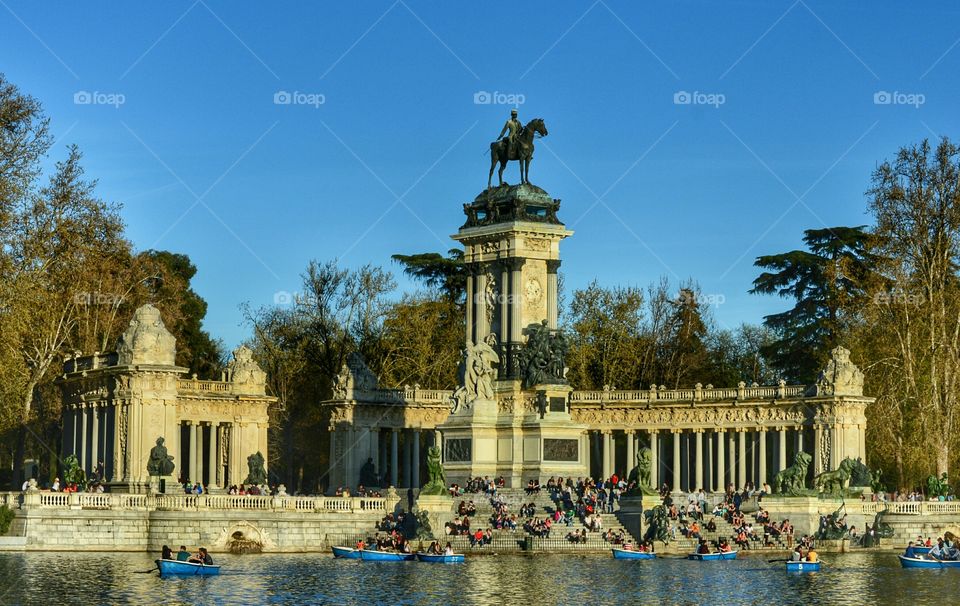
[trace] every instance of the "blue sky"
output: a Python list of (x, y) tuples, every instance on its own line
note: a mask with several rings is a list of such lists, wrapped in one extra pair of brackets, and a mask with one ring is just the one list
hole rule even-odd
[[(487, 149), (517, 100), (522, 121), (543, 117), (551, 134), (538, 142), (530, 180), (562, 200), (561, 217), (577, 234), (562, 246), (566, 283), (571, 290), (589, 283), (645, 285), (665, 274), (674, 282), (694, 277), (716, 302), (715, 317), (724, 327), (755, 321), (787, 305), (782, 300), (749, 295), (755, 256), (796, 248), (805, 228), (869, 223), (864, 195), (872, 169), (904, 144), (958, 133), (960, 5), (950, 2), (613, 2), (454, 3), (393, 0), (350, 3), (177, 1), (136, 4), (0, 0), (0, 68), (16, 84), (43, 102), (58, 140), (50, 160), (62, 159), (66, 143), (78, 143), (102, 198), (123, 203), (129, 234), (138, 249), (157, 248), (187, 253), (199, 268), (194, 287), (211, 304), (205, 326), (232, 347), (248, 335), (237, 306), (271, 304), (277, 292), (295, 292), (307, 260), (339, 258), (345, 265), (390, 264), (390, 254), (451, 249), (449, 237), (463, 221), (461, 206), (486, 187)], [(509, 166), (505, 177), (517, 181), (516, 165)], [(274, 102), (285, 91), (291, 103)]]

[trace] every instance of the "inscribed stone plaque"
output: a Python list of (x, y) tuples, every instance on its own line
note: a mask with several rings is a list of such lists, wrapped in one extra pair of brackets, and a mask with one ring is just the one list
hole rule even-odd
[(566, 412), (566, 398), (562, 397), (549, 397), (549, 408), (550, 412)]
[(457, 438), (455, 439), (449, 439), (445, 441), (446, 449), (444, 460), (450, 462), (467, 462), (471, 461), (472, 451), (472, 442), (471, 438)]
[(565, 462), (574, 462), (578, 461), (578, 447), (579, 441), (576, 439), (557, 439), (545, 438), (543, 441), (543, 456), (544, 460)]

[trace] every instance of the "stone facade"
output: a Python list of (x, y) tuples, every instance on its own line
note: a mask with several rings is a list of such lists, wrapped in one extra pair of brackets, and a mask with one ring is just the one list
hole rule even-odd
[(265, 376), (246, 347), (238, 347), (221, 381), (203, 381), (183, 376), (188, 370), (175, 365), (175, 338), (165, 327), (156, 308), (148, 304), (137, 309), (126, 331), (119, 337), (116, 353), (68, 356), (58, 382), (63, 394), (63, 454), (75, 454), (89, 477), (95, 473), (99, 461), (103, 463), (104, 480), (116, 489), (138, 491), (148, 488), (147, 462), (158, 438), (163, 438), (169, 454), (174, 457), (175, 472), (167, 481), (184, 480), (198, 481), (214, 489), (243, 482), (247, 474), (247, 457), (259, 451), (267, 457), (268, 407), (277, 400), (265, 393)]

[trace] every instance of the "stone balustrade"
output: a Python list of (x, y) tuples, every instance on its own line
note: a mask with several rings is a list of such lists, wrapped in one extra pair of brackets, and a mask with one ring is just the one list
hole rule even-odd
[(0, 504), (11, 508), (28, 509), (36, 507), (51, 509), (92, 509), (115, 510), (206, 511), (285, 511), (308, 512), (386, 512), (386, 499), (381, 497), (278, 496), (258, 495), (236, 495), (216, 494), (210, 495), (102, 493), (20, 492), (0, 492)]

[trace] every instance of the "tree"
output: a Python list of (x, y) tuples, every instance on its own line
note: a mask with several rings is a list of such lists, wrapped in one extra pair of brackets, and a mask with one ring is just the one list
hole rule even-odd
[(464, 300), (466, 289), (467, 274), (466, 267), (463, 261), (463, 251), (459, 249), (450, 249), (446, 258), (438, 253), (422, 253), (410, 255), (394, 254), (392, 259), (404, 266), (404, 274), (419, 279), (429, 288), (441, 291), (452, 301), (462, 304)]
[(803, 240), (808, 250), (796, 250), (785, 253), (758, 257), (754, 265), (767, 269), (754, 280), (752, 294), (773, 294), (795, 300), (794, 307), (784, 312), (764, 317), (764, 324), (775, 332), (778, 339), (764, 347), (764, 353), (789, 382), (812, 383), (828, 358), (829, 351), (838, 345), (850, 328), (851, 316), (848, 311), (863, 303), (865, 296), (865, 285), (877, 261), (869, 251), (871, 235), (864, 226), (805, 230)]
[(873, 286), (862, 339), (876, 361), (866, 376), (878, 399), (877, 410), (883, 411), (883, 417), (873, 416), (877, 431), (884, 441), (899, 447), (900, 454), (893, 453), (901, 483), (907, 476), (918, 480), (926, 474), (903, 459), (914, 452), (935, 465), (937, 475), (948, 473), (955, 457), (960, 381), (960, 283), (957, 272), (960, 265), (960, 149), (945, 138), (933, 151), (928, 141), (900, 149), (896, 159), (876, 168), (868, 194), (876, 225), (875, 247), (881, 260)]
[(457, 372), (464, 336), (464, 315), (461, 307), (440, 291), (404, 295), (400, 302), (389, 305), (384, 321), (381, 365), (381, 382), (388, 386), (412, 385), (417, 384), (429, 388), (454, 389), (457, 383)]
[(662, 361), (664, 366), (663, 377), (668, 385), (674, 389), (696, 383), (707, 366), (707, 349), (705, 343), (708, 331), (700, 304), (700, 290), (693, 282), (680, 288), (679, 294), (670, 302), (672, 308), (668, 323), (668, 337), (662, 350)]

